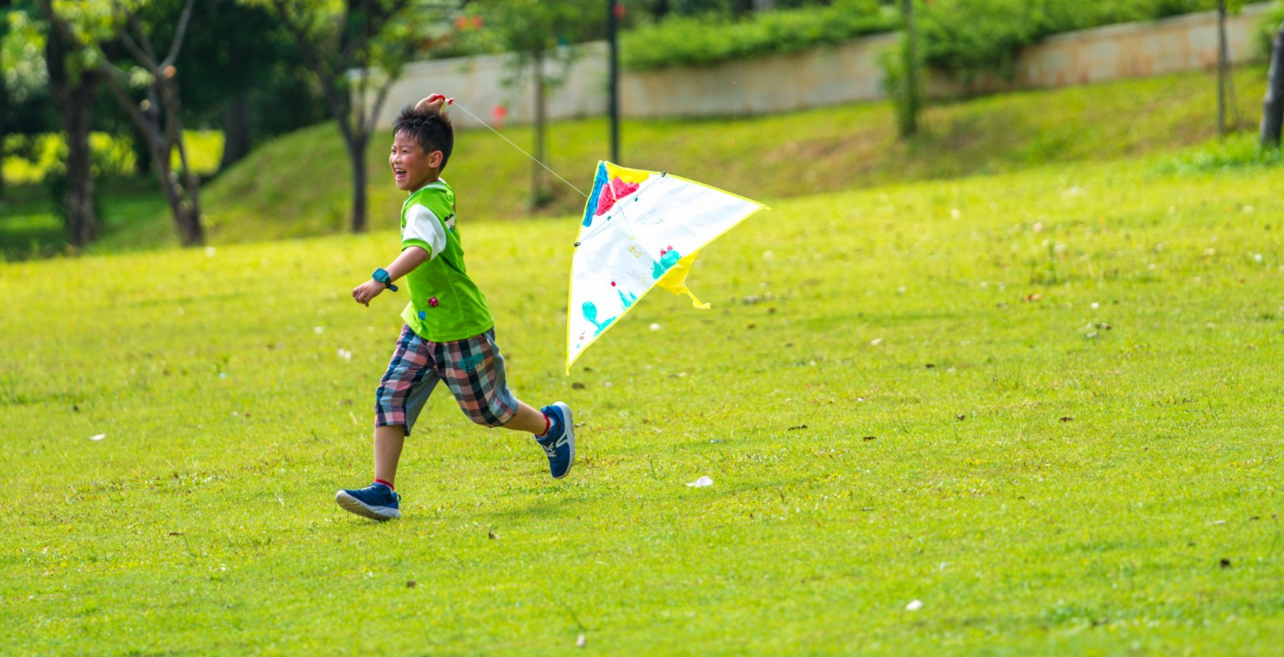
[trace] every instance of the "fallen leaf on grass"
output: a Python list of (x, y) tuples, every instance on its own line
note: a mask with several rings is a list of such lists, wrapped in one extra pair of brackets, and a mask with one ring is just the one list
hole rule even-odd
[(585, 384), (581, 382), (573, 382), (571, 387), (575, 390), (581, 390), (586, 388)]
[(406, 582), (406, 587), (409, 588), (413, 588), (416, 586), (416, 582), (414, 580), (410, 580)]
[(1222, 558), (1220, 561), (1220, 567), (1227, 568), (1231, 567), (1231, 563), (1230, 559), (1226, 558)]
[(711, 486), (713, 483), (712, 479), (707, 476), (702, 476), (695, 481), (685, 484), (689, 487), (704, 487)]
[(498, 539), (498, 535), (494, 532), (492, 531), (488, 531), (488, 538), (492, 540), (494, 540)]

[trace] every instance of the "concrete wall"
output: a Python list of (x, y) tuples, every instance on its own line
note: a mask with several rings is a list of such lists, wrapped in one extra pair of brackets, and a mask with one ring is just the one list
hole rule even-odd
[[(626, 117), (728, 116), (772, 113), (885, 98), (879, 57), (896, 43), (897, 35), (876, 35), (833, 47), (825, 47), (793, 54), (732, 61), (708, 67), (623, 72), (621, 78), (621, 109)], [(988, 91), (1016, 88), (1046, 88), (1215, 67), (1217, 57), (1216, 12), (1204, 12), (1157, 21), (1105, 27), (1052, 37), (1027, 49), (1018, 59), (1014, 81), (980, 80), (969, 90)], [(526, 74), (520, 85), (510, 90), (503, 81), (512, 75), (508, 57), (494, 56), (413, 63), (391, 90), (379, 122), (389, 125), (399, 108), (437, 90), (455, 97), (464, 108), (494, 125), (493, 108), (505, 105), (509, 124), (530, 121), (533, 91)], [(606, 111), (607, 49), (604, 43), (581, 45), (564, 83), (549, 97), (549, 116), (556, 119), (603, 115)], [(1243, 62), (1254, 56), (1253, 32), (1272, 2), (1253, 3), (1227, 21), (1231, 62)], [(955, 95), (964, 90), (957, 82), (935, 76), (928, 85), (929, 95)], [(479, 125), (461, 111), (452, 112), (461, 128)]]
[[(403, 106), (415, 102), (433, 92), (441, 92), (455, 98), (458, 104), (487, 123), (529, 123), (533, 115), (533, 90), (529, 68), (516, 77), (512, 58), (502, 55), (419, 62), (408, 65), (399, 80), (392, 85), (379, 117), (379, 126), (389, 126)], [(560, 119), (602, 115), (607, 112), (608, 51), (605, 42), (576, 46), (568, 69), (556, 64), (545, 64), (547, 75), (562, 77), (562, 83), (547, 96), (549, 118)], [(452, 119), (459, 128), (481, 127), (463, 111), (451, 110)], [(506, 108), (507, 118), (501, 122), (492, 113), (500, 104)], [(519, 83), (511, 87), (505, 82), (516, 78)]]
[[(1182, 71), (1216, 68), (1218, 56), (1217, 12), (1203, 12), (1156, 21), (1112, 26), (1053, 36), (1025, 50), (1018, 58), (1014, 83), (1000, 87), (1047, 88), (1134, 77), (1144, 77)], [(1228, 49), (1232, 63), (1244, 62), (1255, 56), (1254, 32), (1272, 4), (1268, 2), (1248, 5), (1240, 14), (1229, 16), (1227, 21)]]

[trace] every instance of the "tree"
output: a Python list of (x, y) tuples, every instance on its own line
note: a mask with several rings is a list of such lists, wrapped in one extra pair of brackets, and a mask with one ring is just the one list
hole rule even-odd
[[(225, 141), (219, 171), (227, 169), (248, 154), (256, 139), (263, 135), (288, 131), (325, 120), (326, 113), (319, 96), (306, 81), (307, 73), (289, 32), (265, 7), (248, 5), (234, 0), (202, 0), (194, 5), (190, 21), (194, 28), (188, 31), (183, 47), (175, 64), (185, 80), (200, 83), (180, 85), (180, 94), (184, 124), (221, 125)], [(181, 8), (173, 2), (161, 2), (151, 5), (163, 11), (150, 11), (144, 20), (154, 26), (154, 38), (163, 38), (163, 27), (177, 24)]]
[(323, 101), (330, 115), (336, 122), (347, 147), (353, 173), (352, 184), (351, 230), (362, 233), (366, 228), (367, 198), (366, 152), (389, 88), (405, 64), (417, 51), (420, 45), (416, 35), (420, 21), (438, 19), (440, 11), (453, 9), (454, 4), (428, 4), (411, 0), (337, 0), (330, 2), (311, 0), (243, 0), (249, 3), (269, 8), (290, 32), (307, 67), (315, 76), (321, 88)]
[[(194, 0), (185, 0), (164, 58), (157, 55), (150, 28), (139, 14), (151, 6), (180, 0), (106, 0), (98, 2), (71, 2), (59, 0), (38, 0), (51, 25), (49, 42), (55, 47), (79, 54), (81, 83), (105, 84), (119, 105), (132, 119), (149, 148), (152, 164), (184, 245), (200, 245), (204, 239), (198, 193), (199, 181), (189, 166), (183, 135), (176, 69), (173, 64), (182, 45)], [(88, 162), (88, 121), (78, 119), (92, 109), (90, 90), (62, 90), (59, 105), (67, 122), (77, 130), (83, 130), (85, 139), (84, 174), (92, 193)], [(81, 168), (76, 151), (75, 141), (69, 136), (68, 181), (70, 197), (76, 183), (71, 171)], [(55, 64), (66, 59), (51, 50), (49, 60), (51, 86), (55, 86)], [(140, 103), (131, 96), (131, 89), (142, 87), (146, 96)], [(177, 151), (181, 170), (173, 171), (171, 157)], [(128, 71), (113, 62), (113, 58), (127, 63)]]
[[(148, 27), (140, 16), (141, 4), (126, 5), (122, 0), (112, 0), (112, 16), (117, 26), (114, 41), (120, 44), (137, 66), (132, 72), (127, 72), (113, 63), (105, 56), (100, 59), (100, 66), (109, 89), (119, 105), (133, 120), (151, 155), (152, 169), (157, 176), (184, 246), (203, 245), (204, 235), (199, 198), (199, 179), (190, 166), (183, 133), (181, 106), (175, 62), (181, 50), (195, 0), (185, 0), (167, 50), (162, 58), (158, 54)], [(146, 96), (140, 103), (131, 96), (131, 86), (143, 86)], [(178, 172), (173, 170), (172, 157), (176, 151), (181, 166)]]
[(547, 98), (549, 88), (560, 83), (559, 75), (549, 76), (549, 64), (560, 64), (562, 73), (566, 71), (574, 51), (562, 46), (602, 36), (605, 32), (607, 17), (604, 3), (599, 0), (564, 0), (557, 2), (534, 0), (487, 0), (479, 4), (489, 30), (494, 30), (505, 51), (511, 53), (515, 74), (510, 82), (515, 83), (529, 72), (533, 89), (533, 121), (535, 137), (530, 204), (532, 208), (541, 207), (553, 198), (547, 189), (542, 164), (546, 158)]
[(1279, 149), (1281, 141), (1281, 126), (1284, 121), (1284, 22), (1273, 37), (1271, 61), (1268, 74), (1268, 84), (1264, 102), (1264, 110), (1260, 130), (1261, 147), (1265, 149)]
[(50, 25), (45, 41), (45, 57), (50, 89), (60, 113), (65, 141), (68, 149), (63, 204), (69, 244), (81, 248), (93, 241), (100, 231), (91, 165), (89, 137), (96, 95), (101, 81), (101, 75), (90, 54), (65, 19), (55, 9), (51, 0), (39, 0), (39, 7)]

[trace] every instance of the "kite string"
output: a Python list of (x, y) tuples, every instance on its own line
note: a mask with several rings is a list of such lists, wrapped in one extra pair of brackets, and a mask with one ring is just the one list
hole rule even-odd
[(471, 117), (489, 129), (509, 144), (524, 154), (533, 161), (551, 173), (563, 182), (587, 199), (589, 196), (549, 167), (503, 135), (497, 130), (465, 108), (457, 101), (453, 101), (452, 105), (462, 110)]

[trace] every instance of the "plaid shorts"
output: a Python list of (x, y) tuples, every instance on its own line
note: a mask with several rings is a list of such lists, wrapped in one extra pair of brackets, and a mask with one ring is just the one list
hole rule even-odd
[(495, 343), (493, 329), (477, 336), (459, 341), (433, 342), (418, 335), (408, 326), (404, 326), (388, 368), (376, 393), (376, 426), (404, 425), (408, 436), (429, 397), (439, 381), (444, 381), (455, 397), (461, 409), (473, 422), (491, 427), (506, 425), (517, 414), (518, 402), (507, 387), (503, 360)]

